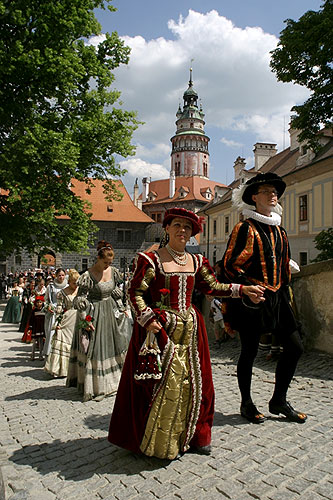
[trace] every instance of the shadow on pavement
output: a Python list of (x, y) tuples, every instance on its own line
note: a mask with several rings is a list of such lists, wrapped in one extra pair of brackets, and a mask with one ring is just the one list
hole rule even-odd
[[(301, 377), (310, 378), (315, 378), (327, 380), (333, 380), (333, 358), (330, 354), (317, 351), (307, 351), (302, 354), (296, 370), (295, 378)], [(217, 349), (213, 346), (210, 346), (212, 361), (212, 365), (217, 366), (223, 364), (224, 366), (231, 365), (237, 365), (240, 352), (240, 346), (239, 342), (226, 342), (221, 349)], [(275, 373), (277, 361), (275, 360), (266, 360), (266, 352), (259, 351), (254, 363), (254, 367), (271, 373)]]
[[(37, 400), (56, 400), (77, 401), (81, 401), (82, 397), (75, 388), (69, 388), (64, 385), (60, 386), (58, 385), (43, 387), (22, 393), (11, 396), (6, 397), (4, 401), (20, 401), (28, 399)], [(49, 376), (46, 373), (45, 371), (45, 376)], [(30, 370), (27, 374), (31, 374)]]
[(85, 424), (88, 428), (96, 430), (97, 429), (102, 430), (108, 432), (110, 420), (111, 415), (106, 415), (102, 416), (98, 414), (94, 415), (91, 415), (85, 418), (84, 421)]
[[(12, 376), (17, 377), (17, 376), (27, 378), (25, 377), (29, 377), (35, 380), (46, 381), (48, 381), (52, 379), (51, 375), (46, 372), (43, 370), (44, 362), (45, 361), (35, 360), (33, 363), (31, 360), (31, 364), (32, 362), (36, 368), (35, 370), (29, 369), (29, 370), (12, 373), (7, 374), (8, 376)], [(16, 366), (10, 363), (3, 363), (2, 365), (3, 367)], [(29, 366), (31, 366), (30, 363)]]
[(239, 413), (233, 414), (224, 414), (218, 411), (215, 411), (214, 416), (213, 427), (219, 427), (227, 425), (237, 426), (240, 425), (248, 424), (248, 423)]
[[(30, 352), (32, 348), (32, 343), (28, 344), (29, 343), (21, 343), (20, 347), (11, 347), (10, 346), (9, 351), (14, 351), (18, 353), (15, 355), (23, 355), (27, 352)], [(22, 352), (23, 351), (25, 352)]]
[(58, 476), (66, 480), (78, 481), (82, 481), (91, 477), (96, 474), (106, 475), (107, 474), (123, 474), (127, 476), (138, 474), (143, 471), (151, 471), (163, 468), (170, 464), (171, 461), (137, 455), (128, 451), (118, 448), (110, 444), (105, 437), (101, 438), (82, 438), (63, 442), (58, 439), (50, 443), (43, 443), (39, 445), (29, 445), (13, 453), (8, 459), (18, 465), (31, 467), (39, 473), (45, 475), (51, 472), (57, 472)]

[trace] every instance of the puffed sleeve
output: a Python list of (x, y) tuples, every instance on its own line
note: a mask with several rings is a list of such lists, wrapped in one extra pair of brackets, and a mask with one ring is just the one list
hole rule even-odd
[(57, 293), (57, 299), (56, 314), (59, 315), (62, 313), (65, 307), (64, 300), (64, 296), (62, 292), (63, 291), (61, 291)]
[(89, 272), (85, 272), (85, 273), (81, 275), (78, 281), (78, 292), (73, 302), (73, 307), (81, 313), (82, 317), (84, 313), (90, 305), (88, 298), (89, 291), (93, 288), (93, 281), (90, 276)]
[(146, 327), (153, 321), (157, 319), (153, 310), (147, 303), (147, 299), (149, 296), (149, 287), (152, 286), (156, 278), (156, 273), (155, 264), (152, 258), (148, 254), (140, 253), (136, 256), (134, 264), (134, 273), (129, 285), (128, 292), (127, 292), (130, 305), (136, 317), (137, 322), (142, 326)]
[(49, 284), (46, 288), (44, 299), (44, 309), (47, 310), (47, 309), (51, 304), (51, 297), (50, 299), (51, 291), (50, 286)]
[(200, 264), (196, 275), (195, 288), (205, 295), (209, 295), (222, 297), (226, 297), (239, 298), (240, 294), (240, 285), (235, 283), (230, 284), (220, 283), (217, 279), (212, 268), (209, 263), (208, 259), (200, 255)]
[(226, 251), (224, 255), (223, 262), (224, 273), (227, 279), (245, 285), (251, 284), (252, 283), (246, 279), (246, 265), (251, 258), (253, 253), (254, 239), (254, 233), (252, 227), (248, 222), (244, 221), (245, 222), (240, 222), (235, 226), (229, 239)]
[(115, 286), (111, 293), (112, 298), (116, 301), (121, 300), (123, 297), (123, 292), (121, 288), (122, 282), (122, 280), (120, 272), (117, 268), (113, 267), (112, 269), (114, 278)]

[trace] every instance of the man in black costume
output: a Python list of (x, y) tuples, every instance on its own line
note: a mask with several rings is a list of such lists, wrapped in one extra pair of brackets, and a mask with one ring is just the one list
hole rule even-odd
[(282, 178), (273, 173), (259, 173), (233, 192), (233, 203), (243, 210), (244, 219), (233, 228), (223, 260), (224, 272), (227, 279), (244, 285), (253, 284), (265, 287), (265, 301), (256, 305), (247, 301), (246, 297), (228, 303), (226, 316), (232, 328), (239, 331), (241, 343), (241, 352), (237, 367), (238, 382), (241, 395), (241, 415), (252, 423), (262, 423), (266, 418), (258, 410), (251, 398), (251, 384), (253, 364), (258, 350), (260, 335), (267, 333), (274, 333), (279, 336), (283, 352), (278, 360), (276, 368), (274, 393), (269, 403), (269, 411), (273, 414), (283, 414), (289, 420), (303, 424), (307, 417), (304, 413), (295, 410), (286, 399), (288, 388), (295, 372), (298, 361), (303, 351), (302, 343), (293, 310), (290, 304), (289, 290), (290, 274), (290, 251), (286, 231), (280, 226), (282, 209), (278, 202), (284, 191), (286, 186)]

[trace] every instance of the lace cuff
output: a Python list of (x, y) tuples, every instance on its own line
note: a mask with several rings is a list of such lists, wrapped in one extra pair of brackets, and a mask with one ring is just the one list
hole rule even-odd
[(240, 298), (242, 295), (241, 291), (242, 287), (242, 285), (233, 283), (230, 285), (231, 289), (231, 298)]
[(146, 324), (155, 317), (155, 313), (154, 312), (151, 308), (148, 308), (135, 318), (137, 319), (137, 322), (141, 325), (139, 326), (145, 327)]

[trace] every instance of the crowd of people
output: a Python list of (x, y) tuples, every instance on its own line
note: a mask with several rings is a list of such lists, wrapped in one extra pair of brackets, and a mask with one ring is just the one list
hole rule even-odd
[(229, 338), (239, 334), (241, 350), (237, 366), (237, 378), (241, 397), (240, 414), (251, 423), (262, 424), (266, 419), (252, 399), (251, 386), (253, 364), (262, 338), (271, 332), (282, 349), (276, 367), (274, 392), (268, 406), (271, 414), (283, 415), (290, 421), (304, 423), (307, 418), (305, 413), (295, 410), (287, 400), (287, 392), (303, 349), (301, 338), (290, 295), (290, 253), (287, 235), (281, 225), (281, 210), (278, 200), (284, 192), (285, 184), (277, 175), (268, 173), (256, 175), (235, 191), (234, 202), (244, 217), (233, 229), (224, 255), (214, 270), (203, 255), (186, 252), (186, 242), (202, 230), (202, 220), (194, 212), (176, 207), (166, 211), (163, 222), (164, 236), (157, 251), (137, 253), (130, 281), (126, 286), (120, 272), (113, 266), (114, 250), (107, 241), (98, 242), (95, 265), (80, 275), (74, 270), (58, 269), (52, 277), (31, 276), (25, 280), (20, 277), (12, 283), (3, 321), (19, 323), (22, 339), (33, 343), (32, 360), (37, 349), (41, 359), (46, 358), (44, 369), (53, 376), (66, 377), (66, 386), (77, 388), (85, 401), (94, 399), (98, 401), (111, 394), (116, 395), (108, 436), (110, 442), (133, 452), (173, 460), (187, 451), (208, 455), (211, 451), (211, 431), (214, 413), (214, 390), (206, 325), (202, 313), (193, 300), (197, 292), (211, 300), (215, 338), (218, 345)]
[(8, 300), (3, 315), (2, 322), (19, 324), (19, 331), (23, 333), (21, 341), (32, 345), (30, 359), (35, 360), (38, 352), (38, 358), (45, 361), (44, 370), (54, 377), (66, 377), (66, 386), (76, 387), (85, 401), (92, 399), (100, 400), (116, 391), (130, 338), (132, 325), (132, 314), (126, 303), (124, 292), (125, 283), (124, 278), (112, 264), (114, 253), (111, 244), (101, 240), (97, 247), (97, 256), (95, 264), (81, 275), (74, 269), (67, 270), (59, 268), (53, 272), (43, 274), (42, 270), (24, 272), (19, 275), (9, 275), (3, 278), (5, 293)]

